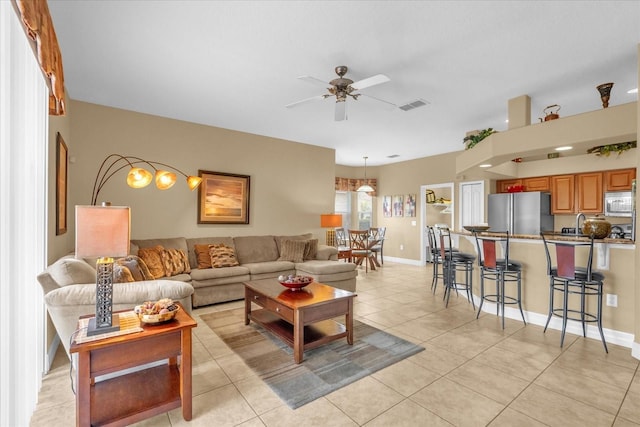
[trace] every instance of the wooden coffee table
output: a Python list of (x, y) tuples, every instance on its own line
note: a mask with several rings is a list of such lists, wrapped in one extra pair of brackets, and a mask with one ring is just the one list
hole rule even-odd
[[(276, 279), (265, 279), (245, 282), (245, 324), (248, 325), (252, 320), (271, 332), (293, 348), (294, 358), (295, 363), (302, 363), (304, 351), (317, 347), (331, 341), (346, 337), (348, 344), (353, 344), (353, 299), (357, 294), (319, 283), (312, 283), (300, 290), (290, 290), (281, 285)], [(331, 319), (345, 315), (344, 325)], [(256, 304), (263, 308), (252, 311), (252, 303)]]

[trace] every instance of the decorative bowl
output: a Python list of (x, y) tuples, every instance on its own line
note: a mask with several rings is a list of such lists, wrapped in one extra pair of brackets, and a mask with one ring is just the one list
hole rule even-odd
[(296, 290), (301, 289), (313, 282), (313, 278), (309, 276), (294, 276), (293, 278), (289, 278), (284, 280), (278, 280), (280, 284), (292, 290)]
[(489, 230), (490, 227), (485, 225), (466, 225), (468, 226), (463, 226), (464, 229), (472, 233), (475, 232), (481, 232)]
[(172, 303), (166, 307), (167, 311), (162, 313), (150, 311), (149, 309), (145, 309), (145, 305), (139, 305), (134, 308), (134, 310), (138, 315), (139, 320), (146, 324), (158, 324), (162, 323), (167, 322), (174, 319), (180, 308), (177, 304)]

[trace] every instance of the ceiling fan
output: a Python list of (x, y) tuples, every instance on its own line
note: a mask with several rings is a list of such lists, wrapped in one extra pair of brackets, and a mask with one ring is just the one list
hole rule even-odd
[(310, 76), (300, 76), (299, 79), (317, 85), (325, 87), (329, 93), (312, 97), (286, 105), (286, 108), (292, 108), (306, 103), (329, 98), (335, 96), (336, 101), (335, 116), (336, 121), (347, 120), (346, 107), (346, 102), (349, 97), (356, 100), (361, 96), (396, 107), (396, 104), (361, 93), (354, 93), (364, 89), (376, 85), (390, 81), (389, 77), (383, 74), (379, 74), (354, 82), (353, 80), (344, 77), (348, 70), (347, 66), (342, 65), (335, 68), (338, 78), (332, 80), (328, 83), (320, 79)]

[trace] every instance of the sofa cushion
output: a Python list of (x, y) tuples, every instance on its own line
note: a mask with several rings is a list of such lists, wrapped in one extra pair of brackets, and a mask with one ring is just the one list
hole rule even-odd
[(313, 238), (313, 237), (312, 233), (308, 233), (299, 235), (283, 236), (274, 236), (274, 238), (276, 242), (278, 252), (280, 254), (282, 241), (287, 240), (309, 240)]
[(278, 260), (279, 254), (274, 236), (269, 235), (263, 236), (247, 236), (233, 237), (237, 258), (240, 264), (244, 264), (261, 262), (274, 261)]
[(211, 259), (211, 266), (214, 268), (233, 267), (240, 265), (236, 257), (235, 250), (231, 247), (221, 244), (217, 245), (210, 245), (209, 250), (210, 255)]
[(169, 277), (184, 273), (189, 273), (191, 270), (189, 262), (185, 251), (178, 249), (170, 249), (163, 249), (161, 253), (160, 253), (163, 266), (165, 270), (165, 276)]
[(217, 279), (231, 277), (241, 277), (248, 276), (250, 273), (249, 269), (244, 266), (237, 266), (235, 267), (219, 268), (197, 269), (193, 269), (191, 272), (191, 276), (192, 280), (197, 281), (203, 281), (211, 279)]
[(135, 281), (131, 272), (128, 267), (118, 264), (114, 264), (113, 269), (113, 283), (126, 283)]
[(164, 249), (161, 245), (157, 245), (153, 247), (141, 247), (138, 251), (138, 255), (145, 263), (154, 279), (165, 277), (165, 269), (162, 260), (162, 253)]
[(83, 260), (74, 258), (73, 256), (65, 256), (57, 261), (47, 268), (47, 272), (59, 287), (82, 283), (96, 283), (96, 270)]
[(274, 275), (270, 273), (276, 273), (275, 276), (282, 274), (292, 274), (295, 270), (295, 264), (290, 261), (274, 261), (270, 262), (253, 263), (243, 264), (243, 267), (246, 267), (250, 272), (252, 276), (252, 280), (256, 278), (255, 276), (269, 273), (270, 278)]
[(281, 242), (280, 251), (280, 256), (277, 261), (290, 261), (296, 263), (302, 262), (305, 253), (306, 241), (304, 240), (285, 240)]
[(201, 237), (197, 238), (188, 238), (186, 241), (188, 248), (188, 254), (190, 265), (192, 269), (199, 268), (210, 268), (210, 266), (199, 266), (198, 254), (196, 250), (196, 245), (198, 245), (200, 250), (204, 252), (202, 261), (206, 263), (210, 263), (210, 257), (208, 251), (209, 245), (216, 244), (224, 244), (235, 249), (233, 239), (232, 237)]
[(193, 246), (196, 255), (197, 263), (197, 268), (200, 269), (212, 268), (211, 262), (210, 247), (212, 245), (206, 244), (197, 244)]
[[(148, 268), (146, 264), (140, 257), (133, 255), (129, 255), (129, 256), (122, 258), (117, 259), (114, 263), (118, 266), (125, 267), (129, 272), (132, 278), (133, 279), (128, 281), (134, 281), (153, 280), (154, 278)], [(114, 273), (115, 275), (116, 266), (114, 266)]]
[(305, 241), (305, 249), (304, 253), (303, 260), (312, 260), (316, 259), (318, 251), (318, 239), (311, 239)]
[(355, 271), (356, 269), (356, 265), (352, 263), (339, 262), (335, 261), (309, 260), (295, 265), (296, 270), (313, 274), (331, 274)]

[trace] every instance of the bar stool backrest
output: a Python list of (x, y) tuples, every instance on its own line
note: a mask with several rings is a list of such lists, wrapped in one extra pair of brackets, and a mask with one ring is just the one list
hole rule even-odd
[(452, 248), (451, 237), (450, 232), (448, 228), (439, 228), (440, 242), (440, 255), (443, 260), (450, 260), (452, 257)]
[(427, 226), (427, 234), (428, 238), (429, 248), (432, 254), (436, 255), (438, 252), (438, 246), (436, 242), (436, 238), (434, 228), (431, 226)]
[(574, 242), (552, 241), (547, 241), (543, 233), (541, 234), (545, 248), (548, 266), (548, 274), (551, 275), (553, 268), (551, 264), (551, 259), (548, 244), (550, 243), (555, 245), (556, 253), (556, 276), (572, 280), (576, 279), (576, 272), (579, 268), (576, 264), (575, 250), (577, 246), (589, 246), (589, 250), (585, 269), (586, 271), (586, 281), (592, 281), (593, 245), (594, 236), (591, 234), (589, 242)]
[[(494, 234), (505, 234), (498, 236), (493, 236), (479, 237), (477, 232), (474, 232), (474, 234), (478, 251), (478, 262), (479, 266), (491, 269), (497, 268), (497, 251), (496, 247), (498, 242), (505, 242), (504, 253), (504, 260), (505, 266), (509, 266), (509, 231), (505, 232), (491, 232)], [(480, 240), (482, 243), (482, 252), (480, 249)]]

